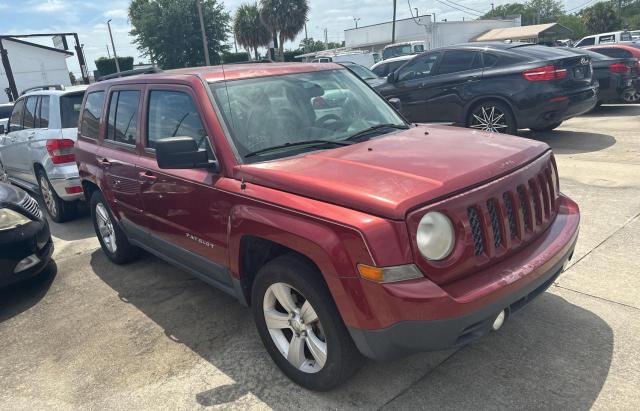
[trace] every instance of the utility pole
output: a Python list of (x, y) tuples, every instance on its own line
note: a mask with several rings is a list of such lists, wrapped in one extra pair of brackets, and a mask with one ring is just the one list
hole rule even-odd
[(81, 71), (84, 84), (89, 84), (89, 74), (84, 55), (84, 51), (81, 44), (80, 45), (79, 39), (77, 33), (74, 33), (75, 47), (76, 53), (78, 58), (79, 64)]
[(108, 48), (108, 44), (106, 46), (105, 44), (107, 51), (109, 60), (111, 58), (109, 46)]
[(493, 13), (494, 9), (494, 3), (491, 3), (491, 10)]
[(118, 59), (115, 48), (114, 42), (110, 25), (110, 21), (113, 21), (110, 18), (107, 22), (112, 48), (112, 49), (114, 56), (116, 68), (117, 73), (120, 73), (120, 69)]
[(329, 49), (328, 48), (328, 29), (326, 28), (324, 28), (324, 36), (325, 50)]
[(391, 42), (392, 44), (395, 43), (395, 38), (396, 20), (396, 0), (393, 0), (393, 11), (392, 30), (392, 38)]
[(355, 24), (355, 28), (358, 28), (358, 22), (360, 19), (361, 18), (356, 18), (354, 17), (353, 19)]
[(210, 63), (208, 45), (205, 29), (203, 17), (200, 0), (196, 0), (196, 3), (198, 11), (201, 31), (202, 37), (203, 46), (205, 61), (205, 65), (209, 67)]

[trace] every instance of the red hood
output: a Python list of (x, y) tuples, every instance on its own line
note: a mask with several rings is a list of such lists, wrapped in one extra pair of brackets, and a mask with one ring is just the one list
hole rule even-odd
[(548, 150), (547, 144), (522, 138), (485, 133), (447, 126), (421, 126), (349, 146), (315, 152), (285, 159), (236, 167), (236, 178), (243, 178), (247, 182), (289, 192), (392, 219), (403, 219), (408, 210), (504, 174), (519, 167)]

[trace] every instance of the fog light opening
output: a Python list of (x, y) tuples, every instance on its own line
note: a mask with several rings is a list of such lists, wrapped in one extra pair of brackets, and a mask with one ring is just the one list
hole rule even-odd
[(492, 325), (492, 331), (496, 331), (500, 329), (504, 323), (506, 316), (506, 311), (502, 310), (497, 316), (494, 321)]
[(40, 259), (34, 254), (31, 255), (23, 259), (15, 266), (14, 270), (14, 274), (16, 274), (26, 270), (34, 266), (40, 262)]

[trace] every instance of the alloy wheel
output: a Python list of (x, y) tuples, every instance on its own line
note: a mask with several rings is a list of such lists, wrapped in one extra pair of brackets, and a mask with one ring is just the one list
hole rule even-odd
[(481, 105), (472, 114), (472, 118), (469, 127), (472, 128), (490, 132), (501, 133), (506, 133), (509, 127), (505, 113), (499, 108), (493, 105), (489, 106)]
[(40, 175), (40, 183), (41, 193), (47, 209), (52, 216), (56, 216), (58, 212), (54, 195), (53, 190), (49, 183), (44, 175)]
[(292, 366), (301, 371), (308, 373), (316, 373), (324, 367), (327, 359), (327, 344), (323, 329), (316, 312), (308, 300), (297, 290), (288, 284), (280, 282), (272, 284), (266, 291), (263, 301), (263, 309), (266, 326), (273, 341), (277, 348)]
[(111, 253), (115, 253), (117, 250), (116, 238), (114, 228), (107, 210), (103, 203), (97, 203), (95, 210), (95, 216), (98, 228), (99, 233), (102, 239), (105, 246)]
[(623, 91), (622, 96), (623, 100), (627, 103), (637, 103), (640, 99), (640, 92), (633, 88), (628, 88)]

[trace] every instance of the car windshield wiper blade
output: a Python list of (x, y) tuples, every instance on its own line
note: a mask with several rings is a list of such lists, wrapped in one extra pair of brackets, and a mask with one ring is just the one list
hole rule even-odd
[(386, 128), (403, 129), (408, 129), (409, 127), (408, 125), (404, 124), (384, 123), (386, 124), (379, 124), (359, 131), (351, 135), (342, 141), (349, 141), (357, 139), (357, 138), (365, 135), (377, 130)]
[(243, 156), (247, 158), (277, 150), (307, 146), (312, 147), (331, 145), (340, 146), (344, 146), (353, 144), (353, 142), (336, 140), (309, 140), (307, 141), (303, 141), (283, 144), (266, 148), (251, 152)]

